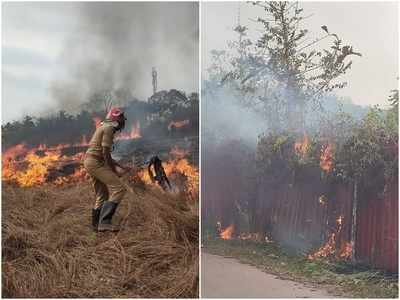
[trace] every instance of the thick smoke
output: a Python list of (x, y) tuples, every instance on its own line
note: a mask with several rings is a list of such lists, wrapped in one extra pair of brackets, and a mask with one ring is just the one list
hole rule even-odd
[(93, 2), (78, 4), (77, 29), (76, 33), (66, 41), (66, 46), (60, 58), (60, 69), (62, 74), (54, 81), (51, 87), (52, 96), (58, 101), (63, 109), (76, 110), (94, 94), (109, 91), (123, 90), (127, 94), (143, 99), (152, 95), (151, 70), (154, 65), (158, 72), (158, 89), (169, 89), (174, 88), (184, 90), (188, 92), (197, 91), (198, 79), (198, 4), (194, 2), (168, 3), (152, 2), (148, 3), (140, 2)]
[(216, 142), (220, 144), (234, 140), (241, 142), (252, 148), (256, 147), (258, 136), (267, 130), (267, 125), (265, 120), (261, 114), (255, 112), (251, 107), (247, 107), (240, 103), (240, 98), (228, 89), (223, 88), (216, 91), (210, 91), (203, 93), (202, 102), (202, 134), (203, 138), (201, 143), (205, 145), (206, 150), (209, 143), (213, 144)]

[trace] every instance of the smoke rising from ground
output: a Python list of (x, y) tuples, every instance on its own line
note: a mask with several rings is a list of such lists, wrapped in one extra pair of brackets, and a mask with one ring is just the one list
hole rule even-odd
[(156, 66), (158, 73), (158, 90), (174, 88), (184, 90), (188, 92), (197, 91), (198, 79), (198, 3), (192, 3), (122, 2), (120, 3), (79, 3), (77, 32), (66, 41), (65, 48), (60, 58), (60, 67), (63, 73), (51, 85), (51, 94), (64, 110), (75, 110), (92, 95), (107, 90), (124, 90), (127, 95), (143, 99), (152, 95), (151, 74), (151, 67)]
[(221, 90), (204, 94), (202, 100), (202, 126), (203, 134), (202, 144), (205, 144), (204, 150), (207, 150), (207, 144), (214, 143), (216, 138), (219, 143), (229, 142), (233, 140), (239, 140), (251, 148), (255, 148), (258, 136), (267, 130), (267, 125), (261, 114), (257, 113), (250, 107), (246, 107), (241, 103), (239, 98), (231, 92), (226, 89)]

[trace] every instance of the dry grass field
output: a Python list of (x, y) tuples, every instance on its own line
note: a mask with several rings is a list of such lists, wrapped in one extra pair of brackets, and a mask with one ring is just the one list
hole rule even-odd
[(87, 182), (57, 186), (50, 184), (29, 188), (22, 188), (12, 184), (3, 182), (2, 193), (2, 297), (18, 298), (57, 297), (111, 297), (115, 298), (146, 297), (198, 297), (198, 202), (189, 204), (183, 195), (173, 195), (165, 193), (157, 188), (138, 184), (134, 188), (135, 194), (129, 193), (121, 204), (114, 218), (121, 226), (120, 233), (96, 233), (92, 231), (90, 224), (93, 195), (91, 187)]

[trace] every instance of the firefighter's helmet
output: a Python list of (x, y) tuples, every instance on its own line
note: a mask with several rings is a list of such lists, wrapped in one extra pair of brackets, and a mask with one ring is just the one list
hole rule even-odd
[(125, 121), (127, 120), (124, 115), (124, 113), (120, 108), (114, 107), (110, 109), (111, 110), (107, 113), (106, 118), (108, 120), (109, 120), (113, 122), (117, 122), (118, 125), (115, 127), (117, 131), (121, 131), (125, 126)]
[(113, 121), (117, 121), (118, 122), (127, 120), (125, 119), (124, 113), (121, 109), (117, 107), (113, 107), (113, 109), (112, 107), (108, 113), (107, 112), (106, 119)]

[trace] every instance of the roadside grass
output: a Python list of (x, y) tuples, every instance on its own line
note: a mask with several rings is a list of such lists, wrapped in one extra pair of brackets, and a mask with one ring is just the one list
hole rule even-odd
[(333, 295), (339, 297), (372, 298), (398, 298), (398, 276), (386, 275), (381, 272), (363, 266), (341, 261), (331, 261), (319, 259), (313, 260), (309, 260), (305, 256), (289, 254), (275, 243), (266, 243), (238, 240), (221, 240), (203, 240), (203, 250), (207, 253), (236, 258), (241, 262), (252, 265), (268, 273), (274, 274), (279, 278), (292, 280), (324, 288)]

